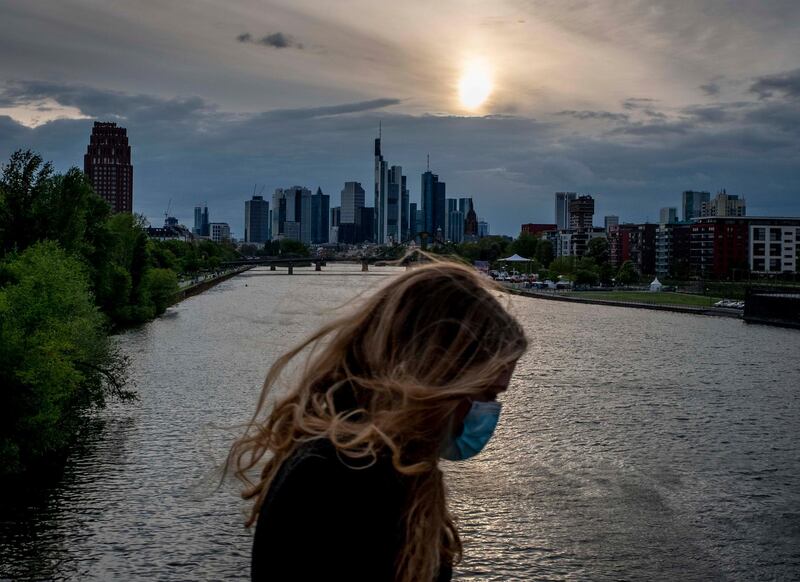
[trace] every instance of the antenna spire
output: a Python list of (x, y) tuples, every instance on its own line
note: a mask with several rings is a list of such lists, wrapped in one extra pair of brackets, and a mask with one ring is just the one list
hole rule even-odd
[(427, 171), (430, 171), (430, 157), (428, 153), (426, 156), (427, 164), (426, 162), (427, 167)]
[(383, 121), (379, 120), (379, 127), (378, 138), (381, 139), (381, 132), (382, 128), (381, 126), (382, 122)]

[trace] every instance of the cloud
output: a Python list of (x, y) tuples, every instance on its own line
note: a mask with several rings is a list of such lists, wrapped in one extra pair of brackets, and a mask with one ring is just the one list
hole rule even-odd
[(583, 110), (579, 111), (575, 110), (564, 110), (557, 113), (557, 115), (568, 116), (583, 120), (589, 119), (615, 121), (620, 122), (627, 122), (629, 118), (629, 114), (620, 113), (616, 113), (605, 111), (599, 111)]
[(772, 97), (775, 93), (779, 93), (786, 97), (796, 98), (800, 97), (800, 69), (797, 69), (777, 74), (759, 77), (753, 82), (749, 88), (750, 92), (757, 94), (762, 99)]
[[(395, 97), (332, 105), (245, 113), (227, 111), (201, 98), (170, 98), (110, 91), (79, 85), (20, 81), (0, 92), (0, 99), (17, 103), (35, 98), (76, 103), (94, 119), (121, 121), (130, 136), (135, 174), (134, 208), (159, 223), (170, 197), (178, 219), (191, 223), (193, 205), (207, 199), (213, 220), (229, 222), (236, 234), (241, 235), (245, 204), (254, 183), (267, 184), (267, 192), (296, 183), (334, 195), (333, 206), (345, 181), (357, 180), (369, 190), (373, 179), (372, 143), (380, 119), (383, 123), (383, 150), (388, 162), (403, 166), (414, 202), (419, 199), (419, 175), (425, 168), (425, 153), (431, 153), (431, 166), (447, 184), (447, 196), (473, 195), (478, 214), (490, 222), (494, 232), (517, 233), (520, 223), (552, 221), (553, 192), (567, 189), (595, 194), (598, 214), (619, 214), (624, 220), (639, 221), (654, 217), (659, 207), (677, 204), (681, 190), (727, 188), (747, 196), (753, 214), (800, 214), (797, 136), (800, 131), (800, 113), (783, 101), (772, 100), (689, 107), (668, 112), (670, 122), (648, 117), (640, 108), (626, 121), (615, 112), (568, 110), (545, 124), (523, 116), (496, 115), (481, 117), (409, 114), (386, 108), (400, 103)], [(61, 169), (82, 163), (93, 119), (62, 119), (31, 128), (0, 115), (0, 162), (21, 146), (35, 149)], [(587, 123), (584, 119), (608, 120), (615, 125)]]
[(707, 96), (716, 96), (720, 94), (721, 90), (720, 85), (716, 82), (710, 82), (699, 86), (699, 89)]
[(627, 110), (633, 110), (643, 108), (648, 106), (656, 102), (656, 99), (646, 98), (627, 98), (622, 103), (623, 108)]
[(300, 50), (304, 49), (303, 43), (299, 42), (291, 35), (281, 32), (270, 33), (256, 40), (251, 33), (245, 32), (237, 36), (237, 41), (241, 43), (251, 43), (273, 48), (277, 49), (294, 48)]

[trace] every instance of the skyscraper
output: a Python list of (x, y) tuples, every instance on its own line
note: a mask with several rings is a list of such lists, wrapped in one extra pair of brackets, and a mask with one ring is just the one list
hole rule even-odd
[(726, 190), (723, 189), (711, 200), (703, 202), (701, 208), (700, 216), (705, 217), (740, 217), (746, 215), (746, 207), (745, 200), (738, 197), (738, 195), (727, 195)]
[(381, 150), (381, 135), (379, 130), (379, 136), (375, 139), (374, 152), (374, 204), (375, 214), (374, 218), (375, 228), (375, 241), (381, 244), (385, 243), (387, 236), (386, 222), (387, 218), (388, 178), (388, 164), (383, 158)]
[(702, 191), (684, 191), (682, 194), (682, 211), (683, 221), (687, 222), (694, 218), (697, 218), (701, 216), (702, 204), (709, 201), (711, 193)]
[(417, 203), (409, 203), (409, 229), (408, 240), (415, 240), (418, 234), (417, 229)]
[(194, 227), (191, 232), (197, 236), (210, 236), (209, 223), (209, 215), (208, 208), (205, 204), (202, 206), (195, 206), (194, 211)]
[(311, 244), (312, 236), (312, 224), (311, 191), (307, 188), (296, 186), (283, 189), (279, 188), (275, 190), (272, 207), (273, 211), (272, 232), (272, 239), (288, 238), (301, 241), (307, 244)]
[(348, 223), (355, 223), (358, 210), (365, 206), (365, 191), (359, 182), (345, 182), (344, 188), (341, 192), (341, 222)]
[(429, 169), (422, 174), (421, 187), (421, 208), (424, 220), (422, 231), (427, 232), (430, 239), (442, 238), (446, 235), (445, 212), (445, 205), (446, 187), (445, 183), (439, 181), (438, 175), (433, 174)]
[(318, 186), (317, 192), (311, 198), (311, 242), (315, 244), (323, 244), (328, 242), (329, 238), (329, 224), (330, 202), (330, 196), (323, 193)]
[(677, 222), (677, 208), (673, 207), (665, 207), (660, 209), (659, 224), (672, 224)]
[(591, 230), (593, 226), (594, 204), (594, 199), (589, 195), (585, 195), (570, 200), (568, 205), (569, 211), (569, 219), (568, 228), (572, 230)]
[(379, 243), (395, 243), (402, 242), (402, 227), (403, 219), (402, 215), (403, 203), (403, 195), (408, 196), (406, 186), (406, 177), (402, 175), (402, 166), (391, 166), (388, 172), (387, 195), (385, 201), (384, 223), (383, 228), (385, 235), (385, 240), (378, 240)]
[(611, 227), (619, 225), (619, 216), (615, 215), (608, 215), (604, 217), (604, 227), (607, 234), (610, 232)]
[(570, 212), (569, 203), (577, 198), (577, 193), (573, 192), (555, 192), (555, 221), (558, 230), (570, 229)]
[(97, 194), (108, 202), (113, 212), (132, 212), (133, 188), (132, 190), (133, 171), (131, 161), (131, 148), (128, 142), (127, 130), (111, 122), (94, 122), (89, 144), (84, 159), (84, 170)]
[[(480, 226), (478, 218), (474, 208), (472, 198), (465, 198), (466, 202), (467, 210), (465, 217), (465, 224), (464, 231), (465, 237), (475, 238), (481, 236), (480, 231)], [(488, 224), (487, 226), (487, 234), (488, 232)]]
[[(270, 240), (269, 207), (269, 202), (264, 200), (262, 195), (253, 195), (252, 199), (245, 201), (244, 241), (247, 243), (257, 243), (261, 244)], [(197, 216), (197, 209), (195, 209), (195, 216)]]

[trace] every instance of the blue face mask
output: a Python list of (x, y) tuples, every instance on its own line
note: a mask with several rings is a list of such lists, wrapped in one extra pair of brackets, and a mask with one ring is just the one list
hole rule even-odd
[(492, 437), (500, 416), (501, 404), (495, 401), (486, 402), (478, 401), (473, 401), (471, 408), (463, 421), (463, 430), (459, 436), (454, 438), (450, 436), (443, 446), (440, 456), (447, 460), (465, 460), (478, 454)]

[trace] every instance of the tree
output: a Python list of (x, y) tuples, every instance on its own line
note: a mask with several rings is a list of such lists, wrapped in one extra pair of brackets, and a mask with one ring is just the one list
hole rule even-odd
[(519, 255), (525, 258), (535, 259), (536, 255), (537, 247), (540, 240), (528, 233), (522, 233), (517, 239), (512, 242), (509, 249), (510, 253)]
[(570, 275), (574, 273), (575, 269), (575, 257), (569, 256), (564, 256), (556, 258), (552, 261), (548, 269), (558, 275)]
[(628, 285), (638, 283), (639, 281), (639, 275), (632, 261), (628, 260), (622, 264), (617, 274), (617, 281), (622, 284)]
[(595, 285), (598, 280), (598, 276), (596, 272), (592, 270), (580, 269), (575, 272), (574, 283), (578, 285)]
[(310, 251), (307, 245), (297, 240), (285, 238), (280, 240), (280, 255), (293, 255), (301, 257), (307, 257), (310, 255)]
[(536, 258), (539, 263), (547, 269), (554, 259), (554, 253), (552, 244), (550, 241), (543, 239), (537, 244), (536, 253)]
[(608, 263), (610, 257), (608, 240), (604, 237), (599, 238), (594, 238), (589, 241), (587, 249), (586, 256), (593, 259), (597, 265), (602, 265)]
[(125, 362), (107, 338), (104, 318), (93, 303), (86, 266), (78, 259), (70, 256), (54, 242), (39, 242), (19, 254), (11, 255), (0, 267), (0, 428), (0, 473), (16, 473), (34, 465), (52, 453), (63, 450), (78, 431), (84, 411), (102, 405), (109, 396), (132, 398), (133, 394), (123, 389)]
[(145, 273), (142, 284), (143, 288), (143, 294), (147, 299), (147, 303), (153, 306), (154, 311), (154, 315), (159, 315), (165, 312), (167, 308), (175, 301), (175, 296), (178, 290), (178, 283), (176, 274), (171, 269), (155, 268), (150, 268)]

